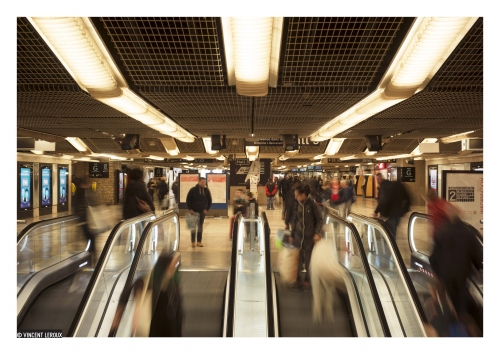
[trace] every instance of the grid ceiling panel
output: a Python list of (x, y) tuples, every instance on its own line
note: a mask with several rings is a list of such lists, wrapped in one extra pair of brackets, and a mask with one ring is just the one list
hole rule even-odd
[[(226, 149), (222, 151), (224, 154), (229, 153), (245, 153), (245, 146), (244, 139), (232, 138), (226, 138)], [(233, 144), (236, 143), (235, 145)]]
[(391, 141), (383, 145), (382, 148), (381, 152), (386, 153), (398, 153), (403, 154), (410, 153), (417, 147), (419, 143), (418, 139), (392, 139)]
[(184, 154), (195, 153), (205, 153), (205, 148), (202, 139), (197, 139), (192, 143), (188, 143), (182, 142), (176, 139), (176, 142), (180, 152)]
[(439, 143), (440, 154), (441, 153), (448, 153), (455, 154), (461, 151), (461, 143), (460, 141), (447, 144), (443, 144), (440, 140)]
[(125, 152), (121, 148), (121, 146), (119, 142), (113, 139), (100, 138), (102, 139), (81, 139), (93, 152), (98, 153), (120, 153)]
[(479, 18), (461, 42), (447, 60), (429, 84), (427, 89), (431, 91), (460, 90), (474, 91), (483, 92), (483, 18)]
[(143, 152), (159, 152), (164, 153), (167, 151), (166, 150), (161, 141), (161, 140), (154, 138), (140, 138), (140, 147)]
[(101, 20), (116, 50), (134, 85), (151, 87), (168, 85), (179, 86), (224, 86), (220, 49), (215, 18), (207, 17), (174, 18), (170, 17), (102, 17)]
[(298, 134), (302, 137), (310, 136), (314, 132), (333, 118), (347, 109), (365, 97), (366, 93), (359, 93), (343, 92), (337, 89), (318, 89), (279, 88), (275, 89), (270, 89), (268, 95), (264, 97), (255, 99), (255, 122), (254, 126), (256, 135), (262, 132), (271, 131), (278, 136), (282, 134)]
[(32, 112), (37, 115), (59, 117), (129, 117), (124, 114), (94, 99), (88, 94), (82, 91), (78, 92), (59, 91), (37, 92), (22, 92), (18, 91), (17, 98), (18, 107), (22, 107)]
[(71, 76), (29, 22), (25, 17), (17, 17), (17, 81), (18, 85), (27, 85), (31, 86), (44, 85), (53, 85), (55, 84), (71, 86), (79, 90), (79, 88)]
[(404, 101), (375, 115), (367, 120), (338, 135), (338, 137), (350, 138), (361, 137), (365, 135), (379, 135), (388, 136), (400, 134), (406, 135), (422, 129), (432, 132), (432, 136), (403, 136), (407, 138), (441, 137), (454, 134), (470, 130), (475, 130), (483, 128), (483, 92), (430, 92), (425, 90)]
[(218, 134), (241, 138), (246, 137), (251, 133), (251, 121), (252, 99), (248, 97), (237, 95), (235, 88), (208, 88), (207, 90), (189, 89), (176, 89), (165, 87), (160, 89), (152, 89), (142, 90), (141, 94), (175, 121), (193, 134), (200, 136), (214, 135)]
[(288, 86), (358, 86), (368, 90), (379, 70), (383, 60), (393, 41), (402, 23), (405, 18), (375, 17), (330, 18), (318, 17), (294, 17), (289, 20), (282, 79), (283, 85)]
[(324, 153), (326, 148), (329, 141), (327, 140), (328, 141), (323, 141), (316, 145), (308, 145), (300, 146), (300, 153), (311, 154), (322, 154)]
[(55, 151), (57, 153), (79, 153), (79, 151), (71, 145), (68, 141), (64, 140), (63, 141), (59, 141), (54, 144), (56, 144)]
[(338, 152), (338, 154), (358, 154), (364, 151), (363, 149), (366, 147), (366, 141), (363, 137), (363, 139), (346, 139), (342, 144)]

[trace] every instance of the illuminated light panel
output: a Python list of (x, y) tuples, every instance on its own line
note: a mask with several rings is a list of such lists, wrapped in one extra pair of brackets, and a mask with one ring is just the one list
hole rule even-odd
[(91, 150), (85, 145), (81, 139), (74, 137), (67, 137), (66, 140), (76, 149), (81, 152), (86, 152)]
[[(232, 48), (232, 59), (226, 61), (234, 63), (234, 74), (237, 93), (244, 96), (265, 96), (268, 92), (273, 31), (273, 17), (267, 17), (251, 18), (249, 17), (231, 17), (229, 21), (225, 19), (222, 20), (225, 44), (232, 37), (232, 47), (225, 57), (229, 57)], [(228, 73), (230, 68), (228, 65)]]

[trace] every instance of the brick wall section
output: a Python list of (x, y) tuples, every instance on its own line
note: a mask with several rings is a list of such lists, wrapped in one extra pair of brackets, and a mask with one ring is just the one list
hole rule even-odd
[(97, 182), (97, 187), (96, 192), (97, 202), (100, 204), (112, 205), (117, 204), (116, 199), (116, 195), (115, 189), (118, 182), (116, 175), (116, 170), (121, 168), (121, 162), (109, 162), (109, 178), (89, 178), (89, 162), (82, 162), (78, 161), (73, 166), (74, 176), (81, 177), (88, 179), (89, 183)]

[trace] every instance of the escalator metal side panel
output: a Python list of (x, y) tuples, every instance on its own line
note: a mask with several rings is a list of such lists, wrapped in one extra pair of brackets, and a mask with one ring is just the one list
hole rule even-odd
[(37, 272), (20, 290), (17, 297), (17, 321), (18, 325), (32, 304), (41, 293), (51, 286), (72, 275), (90, 263), (91, 255), (88, 251), (84, 251), (54, 265)]

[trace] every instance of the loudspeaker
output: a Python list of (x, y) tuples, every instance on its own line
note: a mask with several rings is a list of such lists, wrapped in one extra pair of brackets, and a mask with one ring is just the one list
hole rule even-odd
[(221, 150), (225, 150), (227, 148), (226, 143), (226, 135), (224, 135), (222, 136), (221, 145)]
[(291, 151), (298, 150), (298, 135), (283, 135), (283, 137), (284, 147), (285, 151)]
[(211, 150), (215, 150), (217, 151), (222, 149), (221, 138), (221, 136), (219, 135), (212, 135), (211, 138)]
[(414, 159), (407, 159), (405, 160), (408, 164), (413, 165), (414, 165)]
[(366, 135), (365, 138), (367, 145), (368, 150), (371, 151), (375, 151), (377, 152), (381, 150), (381, 136), (379, 135)]
[(121, 145), (122, 150), (129, 150), (140, 149), (139, 138), (139, 134), (126, 134), (125, 137), (122, 142)]

